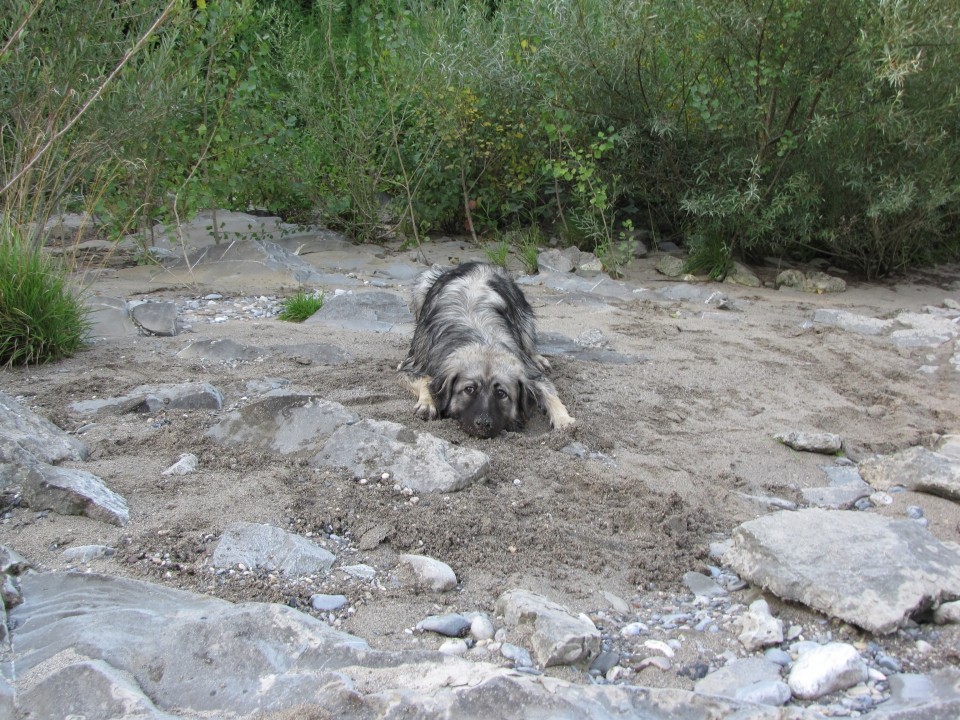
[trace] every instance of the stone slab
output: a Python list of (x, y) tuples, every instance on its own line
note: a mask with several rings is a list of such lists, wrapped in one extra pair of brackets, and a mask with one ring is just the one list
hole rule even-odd
[(837, 510), (807, 509), (774, 513), (742, 524), (732, 534), (733, 543), (722, 559), (741, 577), (774, 593), (783, 599), (800, 602), (819, 611), (876, 633), (890, 633), (906, 623), (914, 612), (930, 605), (960, 597), (960, 554), (937, 540), (926, 528), (911, 520), (895, 520), (868, 513)]

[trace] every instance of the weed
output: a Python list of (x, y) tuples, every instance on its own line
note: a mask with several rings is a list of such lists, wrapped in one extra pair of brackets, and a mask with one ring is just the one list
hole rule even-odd
[(510, 249), (510, 245), (506, 238), (502, 239), (485, 247), (485, 253), (490, 263), (505, 268), (508, 260)]
[(294, 322), (302, 322), (318, 311), (323, 305), (323, 292), (307, 293), (299, 290), (297, 294), (284, 300), (282, 304), (283, 308), (278, 315), (279, 320)]
[(85, 345), (90, 327), (89, 310), (67, 285), (66, 271), (45, 255), (39, 246), (29, 243), (6, 223), (0, 226), (0, 364), (5, 366), (43, 363), (72, 355)]

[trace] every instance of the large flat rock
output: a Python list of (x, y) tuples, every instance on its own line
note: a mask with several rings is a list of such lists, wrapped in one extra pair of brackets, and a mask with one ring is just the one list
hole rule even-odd
[(368, 419), (351, 425), (342, 425), (330, 437), (312, 461), (315, 466), (348, 469), (357, 477), (378, 476), (386, 471), (395, 482), (419, 492), (449, 492), (461, 489), (485, 476), (489, 468), (489, 457), (480, 451), (454, 445), (429, 433), (413, 431), (398, 423)]
[(230, 413), (208, 431), (208, 436), (225, 445), (239, 444), (269, 452), (287, 455), (308, 455), (317, 451), (328, 437), (340, 426), (357, 422), (360, 418), (342, 405), (314, 395), (282, 391), (276, 391), (262, 399)]
[(89, 453), (87, 447), (79, 440), (69, 435), (48, 420), (22, 405), (7, 394), (0, 392), (0, 463), (26, 464), (33, 461), (48, 463), (55, 463), (65, 460), (85, 460)]
[(815, 509), (774, 513), (743, 524), (734, 530), (732, 547), (724, 556), (724, 561), (746, 580), (769, 590), (784, 599), (803, 603), (819, 611), (876, 633), (889, 633), (904, 624), (913, 613), (932, 604), (960, 597), (960, 554), (940, 542), (923, 526), (910, 520), (895, 520), (863, 512)]
[(361, 720), (398, 717), (524, 720), (531, 717), (664, 720), (681, 717), (692, 720), (735, 716), (752, 720), (812, 719), (815, 714), (799, 709), (784, 710), (677, 690), (662, 690), (625, 686), (594, 686), (542, 680), (489, 664), (425, 651), (388, 652), (371, 650), (365, 642), (287, 606), (263, 603), (237, 604), (143, 582), (93, 574), (49, 573), (22, 577), (24, 602), (12, 610), (15, 710), (23, 717), (150, 718), (263, 717), (265, 713), (298, 711), (297, 717), (340, 717)]
[(924, 447), (916, 446), (888, 456), (867, 459), (860, 464), (859, 469), (863, 478), (875, 488), (885, 490), (898, 485), (914, 491), (937, 495), (960, 502), (960, 459), (928, 450)]
[(227, 568), (242, 564), (248, 569), (259, 568), (289, 576), (305, 576), (328, 570), (336, 558), (332, 553), (308, 539), (267, 524), (244, 522), (234, 522), (226, 528), (212, 556), (212, 566), (219, 568)]
[(319, 324), (350, 330), (380, 332), (399, 332), (404, 333), (412, 331), (414, 319), (407, 302), (400, 294), (387, 291), (369, 291), (354, 293), (350, 292), (325, 298), (323, 307), (304, 322), (304, 325)]

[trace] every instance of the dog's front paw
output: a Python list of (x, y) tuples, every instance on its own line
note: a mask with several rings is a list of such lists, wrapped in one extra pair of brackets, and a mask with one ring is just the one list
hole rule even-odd
[(415, 415), (419, 418), (427, 421), (436, 419), (438, 417), (439, 413), (436, 407), (432, 402), (427, 403), (419, 402), (415, 406)]
[(551, 426), (556, 430), (564, 430), (576, 428), (576, 419), (566, 414), (560, 417), (551, 418)]

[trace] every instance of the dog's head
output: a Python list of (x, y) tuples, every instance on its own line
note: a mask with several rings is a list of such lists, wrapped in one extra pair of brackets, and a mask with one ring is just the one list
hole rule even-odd
[(441, 417), (456, 419), (464, 432), (479, 438), (491, 438), (499, 435), (501, 431), (521, 429), (533, 410), (542, 403), (536, 379), (539, 373), (528, 368), (512, 353), (477, 346), (461, 349), (445, 362), (445, 372), (434, 377), (429, 388)]

